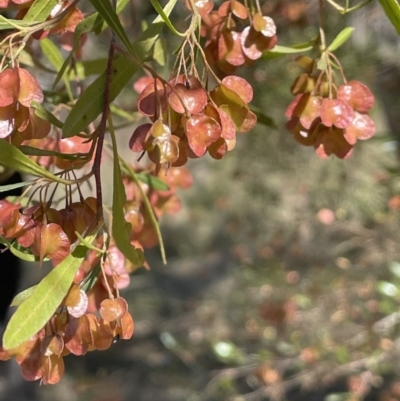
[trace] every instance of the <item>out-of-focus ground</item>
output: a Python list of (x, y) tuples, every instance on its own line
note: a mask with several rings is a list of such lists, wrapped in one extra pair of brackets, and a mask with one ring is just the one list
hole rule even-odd
[[(400, 196), (400, 169), (396, 142), (399, 132), (395, 121), (400, 97), (398, 61), (400, 53), (395, 32), (375, 4), (358, 16), (346, 19), (359, 30), (338, 52), (348, 79), (357, 79), (370, 85), (378, 100), (372, 115), (378, 126), (378, 135), (366, 142), (359, 141), (350, 160), (319, 160), (312, 149), (299, 146), (285, 129), (284, 111), (291, 99), (289, 87), (300, 71), (290, 57), (259, 63), (256, 69), (246, 71), (255, 87), (255, 105), (276, 121), (278, 130), (259, 125), (253, 132), (239, 136), (237, 148), (221, 161), (195, 160), (189, 166), (194, 178), (193, 189), (179, 193), (184, 203), (182, 211), (161, 221), (169, 265), (163, 266), (157, 248), (148, 253), (151, 271), (137, 271), (126, 294), (135, 322), (135, 334), (131, 341), (119, 342), (107, 351), (91, 353), (83, 357), (66, 357), (66, 375), (59, 385), (38, 388), (39, 401), (259, 401), (263, 400), (312, 401), (400, 401)], [(312, 35), (299, 23), (298, 28), (280, 34), (284, 45)], [(339, 17), (333, 11), (327, 22), (332, 39), (341, 28)]]

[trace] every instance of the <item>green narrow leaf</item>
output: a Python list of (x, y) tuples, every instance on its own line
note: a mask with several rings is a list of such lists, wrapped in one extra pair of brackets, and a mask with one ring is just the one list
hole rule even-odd
[(101, 16), (107, 23), (108, 25), (118, 37), (132, 55), (136, 56), (134, 49), (121, 23), (117, 14), (114, 10), (109, 0), (89, 0)]
[[(64, 138), (73, 136), (84, 130), (87, 126), (97, 118), (103, 109), (105, 78), (105, 72), (90, 85), (78, 100), (69, 114), (63, 126), (63, 136)], [(112, 102), (132, 77), (139, 67), (133, 64), (129, 59), (123, 56), (118, 56), (113, 63), (113, 75), (110, 87), (109, 101)], [(144, 61), (148, 59), (152, 56), (152, 48), (163, 26), (164, 26), (159, 15), (153, 23), (140, 37), (133, 45), (134, 48), (140, 60)], [(168, 15), (173, 8), (177, 0), (171, 0), (165, 7), (165, 11)]]
[[(106, 57), (101, 59), (87, 60), (81, 62), (77, 62), (75, 67), (77, 74), (80, 79), (84, 79), (89, 76), (94, 75), (98, 75), (105, 71), (107, 63)], [(70, 79), (75, 79), (75, 71), (71, 70), (69, 73)]]
[(58, 72), (59, 68), (63, 65), (64, 60), (58, 48), (50, 39), (46, 38), (40, 40), (40, 45), (41, 49), (50, 62), (55, 68)]
[(92, 288), (93, 288), (97, 281), (101, 275), (101, 268), (100, 264), (97, 264), (89, 273), (84, 280), (83, 284), (81, 284), (81, 289), (86, 292), (87, 292)]
[(50, 112), (42, 106), (42, 105), (35, 101), (31, 102), (31, 107), (35, 108), (35, 114), (39, 117), (49, 122), (53, 125), (57, 127), (62, 129), (63, 125), (63, 123), (59, 120)]
[[(105, 30), (108, 26), (107, 22), (103, 19), (99, 13), (96, 13), (96, 17), (94, 26), (91, 29), (94, 33), (98, 35), (99, 34)], [(121, 13), (126, 6), (129, 2), (131, 0), (119, 0), (121, 1), (117, 1), (116, 8), (116, 12), (117, 14)]]
[[(63, 67), (64, 60), (57, 46), (48, 38), (43, 38), (40, 42), (41, 49), (47, 58), (54, 67), (57, 72)], [(64, 73), (61, 77), (63, 80), (68, 94), (71, 100), (73, 98), (70, 83), (67, 77), (66, 78)], [(53, 88), (56, 86), (53, 84)]]
[(20, 149), (25, 155), (38, 156), (54, 156), (68, 160), (76, 160), (77, 156), (77, 154), (67, 154), (55, 151), (53, 151), (45, 149), (41, 149), (25, 145), (20, 145)]
[(257, 116), (257, 123), (260, 124), (267, 126), (270, 128), (276, 129), (278, 128), (276, 124), (272, 118), (264, 114), (261, 109), (251, 106), (250, 108), (253, 113)]
[(22, 50), (19, 55), (18, 58), (19, 63), (22, 64), (26, 65), (30, 67), (34, 67), (35, 66), (35, 62), (33, 60), (33, 56), (28, 51), (24, 50)]
[(41, 177), (46, 178), (52, 181), (61, 183), (65, 184), (69, 184), (70, 182), (62, 179), (43, 168), (32, 161), (17, 148), (4, 140), (0, 140), (0, 164), (15, 170), (19, 172)]
[(31, 296), (36, 287), (36, 285), (35, 285), (24, 290), (17, 294), (13, 299), (10, 306), (19, 306)]
[(128, 121), (133, 122), (140, 120), (143, 117), (140, 112), (137, 111), (133, 112), (128, 112), (118, 107), (114, 104), (113, 104), (111, 105), (110, 106), (111, 112), (117, 116), (122, 118)]
[[(74, 34), (73, 49), (70, 51), (68, 56), (59, 70), (53, 85), (54, 88), (64, 75), (67, 68), (71, 61), (72, 57), (74, 53), (79, 47), (80, 41), (81, 36), (89, 32), (93, 31), (97, 34), (101, 33), (108, 26), (103, 19), (98, 13), (94, 13), (79, 23), (76, 27)], [(118, 0), (117, 3), (117, 13), (120, 13), (126, 6), (130, 0)], [(105, 64), (104, 67), (97, 73), (101, 73), (105, 68)]]
[(80, 245), (62, 262), (51, 271), (36, 287), (30, 296), (19, 307), (10, 320), (3, 337), (3, 345), (5, 349), (11, 349), (20, 345), (41, 330), (54, 313), (59, 306), (70, 287), (76, 273), (85, 257), (87, 250), (84, 246)]
[(136, 177), (142, 182), (149, 186), (151, 188), (155, 190), (159, 190), (164, 191), (169, 190), (169, 186), (163, 181), (157, 177), (154, 176), (149, 174), (140, 173), (136, 173)]
[(162, 39), (158, 39), (155, 44), (154, 46), (153, 55), (153, 59), (161, 66), (165, 66), (167, 61), (167, 54), (166, 43)]
[[(94, 121), (103, 110), (104, 96), (104, 91), (106, 80), (106, 74), (103, 73), (89, 86), (78, 100), (65, 120), (63, 128), (63, 137), (65, 138), (73, 136), (86, 129), (90, 123)], [(132, 64), (130, 60), (124, 56), (118, 56), (113, 63), (113, 70), (110, 87), (109, 97), (110, 103), (114, 100), (132, 77), (139, 67)]]
[(400, 6), (397, 0), (378, 0), (381, 5), (386, 15), (396, 30), (399, 35), (400, 35)]
[(340, 47), (342, 45), (349, 39), (353, 32), (355, 28), (353, 27), (346, 27), (339, 33), (328, 47), (329, 52), (330, 51), (334, 51)]
[(33, 25), (37, 24), (37, 21), (27, 21), (8, 19), (4, 17), (4, 16), (0, 14), (0, 30), (16, 29), (20, 30), (24, 30), (24, 28), (28, 28), (32, 26)]
[[(20, 259), (29, 262), (38, 262), (39, 258), (33, 255), (30, 250), (19, 245), (16, 241), (11, 242), (1, 237), (0, 242), (3, 244), (16, 256)], [(29, 198), (25, 198), (20, 202), (22, 206), (27, 206), (29, 202)], [(7, 197), (6, 199), (13, 203), (17, 201), (16, 197)], [(42, 261), (49, 261), (50, 259), (46, 257)]]
[(26, 14), (23, 19), (25, 21), (33, 21), (44, 22), (50, 14), (51, 12), (58, 2), (57, 0), (36, 0), (29, 8)]
[(312, 40), (305, 43), (297, 44), (299, 45), (287, 46), (282, 46), (278, 45), (274, 46), (274, 48), (263, 53), (263, 58), (266, 59), (273, 59), (282, 57), (288, 54), (295, 54), (312, 50), (316, 40)]
[(0, 185), (0, 193), (2, 192), (6, 192), (17, 188), (21, 188), (22, 187), (31, 185), (35, 183), (35, 181), (31, 181), (27, 182), (21, 182), (13, 184), (5, 185)]
[(80, 243), (81, 243), (85, 246), (90, 250), (92, 250), (98, 252), (100, 256), (101, 255), (105, 253), (104, 252), (103, 250), (98, 248), (93, 245), (83, 237), (78, 233), (80, 232), (75, 231), (75, 234), (80, 241)]
[[(31, 254), (29, 249), (18, 246), (20, 245), (16, 242), (14, 242), (8, 246), (11, 253), (13, 254), (20, 259), (25, 261), (28, 262), (38, 262), (39, 258)], [(49, 259), (44, 257), (43, 261), (48, 261)]]
[(113, 191), (112, 222), (112, 235), (118, 248), (124, 255), (124, 256), (136, 266), (141, 266), (144, 262), (144, 258), (143, 251), (134, 247), (130, 242), (131, 229), (132, 229), (131, 225), (125, 220), (124, 213), (124, 206), (126, 202), (126, 197), (125, 188), (122, 181), (122, 176), (119, 161), (119, 156), (115, 136), (110, 128), (113, 150), (114, 165), (113, 172)]
[(166, 14), (158, 1), (159, 0), (150, 0), (151, 3), (154, 8), (161, 17), (170, 30), (175, 34), (182, 37), (186, 35), (186, 33), (181, 33), (174, 27), (167, 14)]
[[(4, 238), (0, 237), (0, 243), (4, 245), (8, 248), (10, 252), (20, 259), (29, 262), (37, 262), (39, 258), (31, 254), (30, 250), (19, 245), (16, 241), (10, 242)], [(27, 206), (30, 200), (25, 196), (19, 203), (23, 206)], [(5, 199), (13, 203), (17, 202), (18, 197), (14, 196), (10, 196)], [(49, 260), (47, 257), (42, 260), (47, 261)]]

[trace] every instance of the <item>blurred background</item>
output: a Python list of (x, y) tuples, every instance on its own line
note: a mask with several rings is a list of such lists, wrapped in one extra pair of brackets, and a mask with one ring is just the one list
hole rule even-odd
[[(356, 27), (351, 39), (336, 52), (348, 80), (355, 79), (367, 84), (377, 97), (372, 116), (378, 127), (376, 136), (365, 142), (358, 142), (351, 157), (344, 161), (333, 157), (326, 160), (318, 159), (313, 149), (300, 146), (285, 128), (285, 109), (291, 100), (290, 85), (301, 72), (292, 56), (260, 61), (254, 67), (238, 71), (253, 84), (256, 96), (252, 104), (274, 120), (277, 128), (259, 125), (251, 133), (239, 135), (237, 147), (219, 162), (206, 157), (187, 164), (195, 181), (191, 189), (179, 192), (183, 207), (179, 213), (163, 217), (162, 228), (168, 259), (167, 267), (163, 265), (157, 247), (147, 253), (151, 271), (140, 270), (133, 275), (130, 286), (124, 293), (135, 321), (135, 333), (132, 341), (115, 343), (108, 351), (90, 353), (83, 357), (67, 356), (65, 375), (59, 385), (36, 387), (37, 400), (44, 401), (259, 401), (263, 400), (302, 401), (400, 401), (400, 174), (398, 142), (400, 138), (400, 53), (398, 36), (376, 1), (353, 14), (342, 16), (326, 3), (325, 26), (329, 43), (344, 26)], [(306, 42), (317, 35), (317, 1), (265, 1), (264, 13), (273, 17), (278, 26), (278, 43), (285, 46)], [(133, 15), (136, 28), (143, 15), (150, 22), (155, 16), (147, 2), (132, 1), (126, 14), (127, 22)], [(118, 100), (120, 106), (135, 111), (135, 101), (130, 88)], [(133, 130), (132, 126), (120, 133), (121, 142), (126, 144)], [(184, 3), (170, 18), (177, 22)], [(187, 24), (181, 20), (181, 31)]]

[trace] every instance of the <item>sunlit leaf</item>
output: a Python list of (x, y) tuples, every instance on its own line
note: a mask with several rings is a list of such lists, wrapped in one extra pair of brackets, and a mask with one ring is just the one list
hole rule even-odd
[(136, 176), (139, 180), (147, 185), (154, 190), (158, 190), (165, 191), (169, 189), (169, 185), (154, 175), (142, 173), (136, 173)]
[(2, 15), (0, 15), (0, 30), (4, 30), (13, 29), (23, 30), (24, 28), (28, 28), (38, 23), (38, 21), (27, 21), (8, 19), (6, 18)]
[(22, 291), (15, 296), (12, 301), (10, 306), (19, 306), (30, 297), (37, 286), (35, 285), (33, 286), (28, 288)]
[[(56, 78), (54, 82), (53, 86), (56, 86), (59, 81), (64, 74), (66, 69), (70, 64), (72, 57), (74, 53), (78, 48), (80, 44), (81, 36), (87, 33), (92, 31), (98, 34), (108, 27), (107, 23), (103, 19), (98, 13), (94, 13), (79, 23), (76, 27), (74, 34), (74, 39), (73, 48), (64, 62), (62, 66), (59, 70)], [(128, 4), (129, 0), (121, 0), (117, 2), (116, 10), (117, 14), (121, 12), (125, 7)], [(104, 71), (104, 67), (101, 71)]]
[[(0, 242), (7, 246), (10, 252), (20, 259), (25, 261), (28, 262), (36, 262), (38, 261), (38, 257), (34, 256), (28, 248), (25, 248), (21, 246), (15, 241), (11, 243), (3, 238), (2, 239), (1, 237)], [(26, 202), (21, 203), (26, 205), (28, 199), (26, 197)], [(46, 258), (43, 260), (46, 261), (50, 259)], [(8, 197), (6, 198), (8, 199), (13, 200)]]
[(170, 30), (175, 34), (179, 36), (184, 36), (185, 34), (180, 33), (173, 25), (168, 16), (166, 12), (165, 13), (158, 0), (150, 0), (151, 3), (154, 8), (161, 17)]
[[(54, 67), (56, 71), (60, 70), (64, 62), (63, 56), (61, 54), (58, 48), (51, 40), (47, 38), (43, 38), (40, 42), (41, 49), (43, 53)], [(67, 90), (68, 94), (72, 94), (69, 81), (63, 74), (61, 77), (63, 80)]]
[[(75, 68), (77, 74), (80, 79), (83, 79), (89, 76), (94, 75), (98, 75), (102, 73), (106, 68), (107, 62), (107, 58), (102, 58), (100, 59), (86, 60), (76, 63)], [(76, 75), (74, 70), (71, 70), (69, 74), (70, 74), (70, 79), (75, 79)]]
[(59, 128), (63, 128), (63, 123), (59, 120), (50, 112), (46, 109), (39, 103), (35, 101), (31, 103), (31, 108), (32, 106), (35, 110), (35, 114), (39, 117), (49, 122), (53, 125)]
[(276, 45), (270, 50), (264, 52), (263, 54), (263, 58), (266, 59), (273, 59), (282, 57), (289, 54), (294, 54), (298, 53), (305, 52), (312, 50), (315, 40), (313, 40), (306, 43), (297, 45), (290, 46), (286, 46)]
[(0, 185), (0, 193), (10, 191), (14, 189), (19, 188), (26, 186), (32, 185), (35, 181), (30, 181), (26, 182), (21, 182), (13, 184), (5, 185)]
[[(63, 137), (66, 138), (73, 136), (86, 129), (91, 122), (102, 112), (104, 104), (104, 91), (106, 80), (106, 75), (104, 72), (89, 86), (75, 104), (64, 123), (63, 130)], [(133, 64), (130, 60), (123, 56), (119, 56), (113, 63), (113, 72), (111, 78), (109, 97), (109, 101), (112, 102), (131, 78), (137, 70), (137, 66)]]
[(36, 0), (29, 8), (23, 19), (25, 21), (33, 21), (42, 22), (46, 20), (50, 13), (58, 2), (57, 0)]
[(1, 164), (22, 173), (30, 174), (36, 176), (43, 177), (55, 182), (66, 183), (66, 181), (62, 179), (43, 168), (38, 165), (26, 156), (18, 149), (4, 140), (0, 140), (0, 158)]
[(35, 288), (33, 292), (26, 301), (21, 304), (10, 320), (3, 337), (3, 345), (5, 349), (11, 349), (17, 347), (39, 331), (51, 317), (60, 304), (68, 291), (76, 273), (80, 266), (87, 252), (87, 247), (80, 245), (62, 262), (49, 273)]
[(386, 15), (396, 30), (399, 35), (400, 35), (400, 6), (397, 0), (378, 0), (381, 5)]
[(108, 25), (118, 37), (132, 55), (136, 56), (134, 48), (129, 40), (124, 28), (123, 27), (117, 14), (114, 10), (112, 6), (110, 1), (106, 0), (89, 0), (98, 12), (103, 18), (107, 23)]
[(155, 42), (153, 53), (153, 59), (161, 66), (165, 66), (167, 61), (167, 47), (165, 41), (162, 39), (160, 39)]
[(351, 27), (346, 27), (339, 33), (328, 47), (329, 52), (330, 51), (334, 51), (340, 47), (342, 45), (349, 39), (353, 32), (355, 28)]
[[(79, 35), (93, 31), (98, 34), (105, 30), (109, 26), (104, 20), (100, 14), (97, 12), (84, 19), (85, 20), (78, 24), (77, 29), (75, 33)], [(126, 6), (130, 0), (118, 0), (116, 6), (116, 14), (119, 14)]]

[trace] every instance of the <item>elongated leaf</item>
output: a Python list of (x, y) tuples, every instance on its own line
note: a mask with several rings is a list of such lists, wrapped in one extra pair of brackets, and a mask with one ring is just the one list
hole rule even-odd
[(35, 163), (26, 156), (18, 149), (4, 140), (0, 140), (0, 164), (15, 170), (19, 172), (41, 177), (46, 178), (53, 181), (61, 183), (69, 183), (69, 181), (64, 180), (41, 167)]
[(41, 49), (50, 62), (55, 68), (58, 72), (58, 70), (62, 65), (64, 61), (64, 60), (58, 48), (50, 39), (46, 38), (42, 39), (40, 42)]
[[(28, 262), (38, 262), (39, 258), (31, 254), (29, 250), (20, 246), (19, 246), (17, 242), (13, 242), (13, 243), (8, 245), (8, 247), (11, 253), (20, 259), (25, 261)], [(44, 257), (43, 261), (47, 261), (51, 259), (45, 258)]]
[(22, 30), (25, 28), (27, 28), (37, 24), (37, 21), (27, 21), (8, 19), (3, 16), (4, 15), (0, 15), (0, 30), (15, 29)]
[(101, 249), (96, 247), (89, 242), (83, 237), (78, 233), (80, 232), (75, 231), (75, 234), (80, 241), (80, 243), (87, 247), (90, 250), (96, 251), (100, 255), (104, 254), (104, 251)]
[(170, 30), (175, 34), (182, 37), (183, 36), (185, 36), (185, 33), (181, 33), (174, 27), (167, 14), (166, 14), (158, 1), (159, 0), (150, 0), (151, 3), (154, 8), (161, 17)]
[(381, 5), (386, 15), (396, 30), (399, 35), (400, 35), (400, 6), (397, 0), (378, 0)]
[(131, 229), (132, 229), (131, 225), (125, 220), (124, 213), (124, 206), (126, 202), (126, 197), (125, 188), (122, 181), (122, 177), (116, 141), (114, 133), (111, 132), (112, 143), (113, 147), (114, 168), (113, 175), (113, 203), (112, 210), (113, 214), (112, 223), (112, 235), (118, 248), (124, 255), (124, 256), (136, 266), (141, 266), (144, 262), (144, 258), (143, 251), (134, 247), (130, 242)]
[[(87, 60), (81, 62), (77, 62), (75, 66), (77, 74), (80, 79), (84, 79), (89, 76), (94, 75), (98, 75), (105, 71), (107, 63), (106, 57), (101, 59)], [(69, 74), (71, 80), (75, 79), (75, 71), (71, 70)]]
[(18, 58), (19, 63), (22, 64), (26, 65), (30, 67), (34, 67), (35, 65), (35, 63), (32, 56), (28, 51), (24, 50), (22, 50), (19, 55)]
[[(50, 62), (54, 67), (56, 71), (60, 70), (64, 62), (64, 60), (57, 46), (48, 38), (45, 38), (40, 41), (40, 45), (42, 50), (44, 54)], [(63, 79), (67, 92), (71, 99), (73, 98), (71, 89), (69, 79), (65, 77), (65, 73), (60, 77)], [(53, 89), (55, 86), (53, 83)]]
[(134, 112), (128, 112), (118, 107), (114, 104), (113, 103), (110, 107), (112, 113), (119, 117), (131, 122), (137, 121), (141, 119), (143, 117), (141, 113), (136, 111)]
[(160, 66), (165, 66), (167, 62), (167, 52), (166, 43), (163, 39), (158, 39), (154, 45), (153, 58)]
[(45, 149), (41, 149), (29, 146), (24, 145), (20, 145), (20, 149), (25, 155), (38, 156), (54, 156), (68, 160), (76, 160), (76, 154), (68, 154), (50, 150)]
[[(74, 41), (79, 40), (79, 38), (82, 34), (87, 33), (92, 31), (98, 34), (105, 30), (109, 26), (104, 20), (100, 14), (96, 12), (86, 18), (78, 24), (76, 28), (74, 37)], [(116, 6), (116, 13), (119, 14), (126, 6), (130, 0), (118, 0)]]
[(89, 0), (101, 16), (107, 23), (108, 25), (118, 37), (132, 55), (136, 56), (134, 49), (118, 17), (112, 6), (110, 1), (106, 0)]
[(35, 285), (24, 290), (17, 294), (13, 299), (10, 306), (19, 306), (31, 296), (36, 287), (36, 285)]
[(140, 173), (136, 173), (136, 177), (142, 182), (146, 184), (151, 188), (155, 190), (159, 190), (164, 191), (169, 190), (169, 186), (163, 181), (157, 177), (154, 176), (149, 174)]
[(346, 27), (339, 33), (328, 47), (329, 52), (330, 51), (334, 51), (337, 49), (349, 39), (353, 32), (355, 28), (351, 27)]
[(88, 292), (94, 286), (101, 275), (101, 270), (100, 263), (93, 268), (85, 278), (83, 284), (81, 284), (81, 289), (86, 292)]
[(38, 284), (30, 296), (19, 307), (10, 320), (3, 337), (3, 345), (5, 349), (11, 349), (20, 345), (41, 330), (57, 309), (68, 291), (73, 281), (74, 277), (82, 262), (87, 252), (87, 248), (81, 245), (76, 248), (72, 254), (68, 255), (66, 259), (57, 266)]
[(5, 185), (0, 185), (0, 193), (2, 192), (6, 192), (14, 189), (19, 188), (26, 186), (32, 185), (35, 181), (30, 181), (28, 182), (21, 182), (13, 184)]
[(56, 0), (36, 0), (29, 8), (26, 14), (23, 19), (25, 21), (35, 21), (44, 22), (50, 14), (53, 9), (58, 1)]
[(35, 108), (35, 114), (39, 117), (49, 122), (53, 125), (59, 128), (63, 128), (63, 123), (59, 120), (50, 112), (42, 106), (42, 105), (35, 101), (34, 100), (31, 104), (32, 107)]
[[(68, 56), (65, 60), (63, 64), (58, 73), (53, 86), (56, 86), (61, 79), (71, 61), (74, 52), (79, 48), (81, 36), (87, 33), (92, 31), (98, 34), (102, 32), (108, 26), (100, 15), (97, 12), (82, 20), (76, 27), (74, 34), (74, 38), (73, 47)], [(121, 12), (129, 2), (131, 0), (118, 0), (117, 3), (117, 14)], [(100, 73), (105, 70), (103, 69), (99, 74)]]
[[(90, 85), (78, 100), (66, 119), (63, 129), (63, 137), (70, 137), (75, 135), (82, 131), (99, 116), (103, 109), (104, 89), (106, 76), (105, 78), (105, 72)], [(132, 77), (139, 67), (133, 64), (130, 60), (122, 56), (118, 56), (113, 63), (113, 74), (110, 89), (109, 100), (112, 102)], [(153, 23), (140, 37), (133, 45), (134, 49), (140, 60), (144, 61), (152, 56), (152, 48), (164, 24), (160, 21), (162, 17), (158, 16)], [(170, 0), (164, 10), (167, 15), (171, 12), (177, 0)]]
[(263, 57), (265, 59), (273, 59), (277, 58), (282, 57), (288, 54), (295, 54), (312, 50), (315, 41), (313, 40), (306, 43), (290, 46), (284, 46), (276, 45), (275, 47), (268, 51), (264, 52)]
[(264, 125), (270, 127), (268, 128), (276, 129), (278, 128), (276, 124), (272, 118), (264, 114), (262, 110), (253, 106), (250, 107), (250, 108), (253, 113), (257, 116), (257, 123), (260, 124)]
[[(15, 241), (11, 242), (1, 237), (0, 242), (3, 244), (10, 250), (10, 252), (20, 259), (29, 262), (39, 262), (39, 257), (34, 256), (29, 249), (21, 246)], [(21, 206), (27, 206), (29, 202), (29, 198), (26, 197), (20, 202)], [(13, 203), (15, 202), (17, 197), (7, 197), (6, 199)], [(49, 258), (45, 257), (42, 261), (49, 261)]]
[[(73, 136), (84, 130), (102, 112), (104, 104), (104, 91), (106, 80), (105, 72), (97, 78), (86, 90), (76, 103), (66, 119), (63, 128), (63, 137), (65, 138)], [(110, 87), (109, 97), (110, 103), (114, 100), (132, 77), (139, 67), (132, 64), (130, 60), (123, 56), (118, 56), (113, 63), (113, 70)]]

